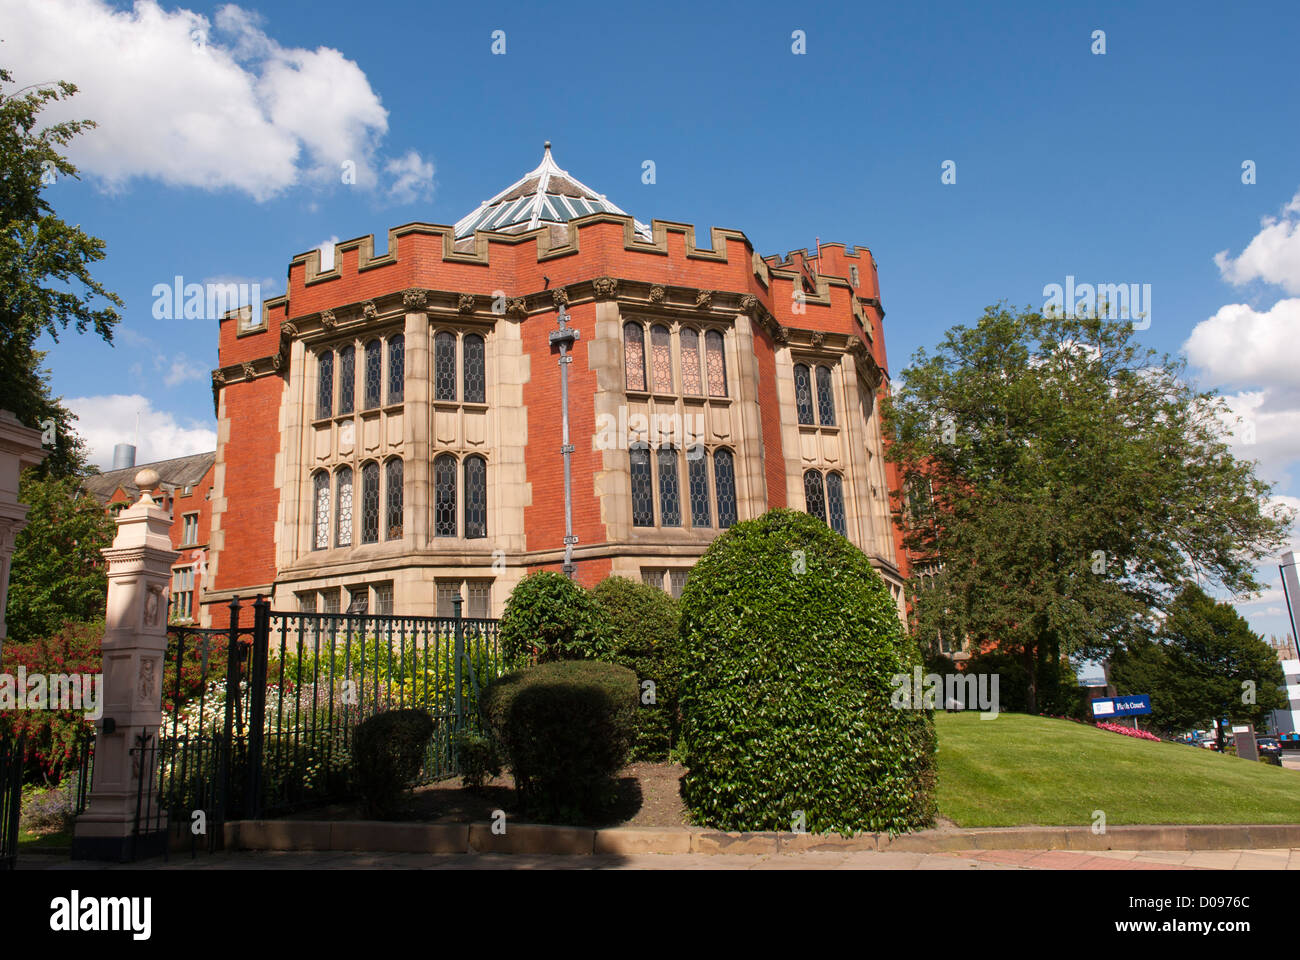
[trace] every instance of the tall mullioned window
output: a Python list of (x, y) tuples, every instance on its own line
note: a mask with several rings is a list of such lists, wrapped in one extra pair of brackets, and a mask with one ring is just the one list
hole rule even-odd
[(625, 372), (627, 389), (634, 391), (646, 391), (644, 330), (640, 324), (629, 322), (624, 325), (625, 339)]
[(403, 536), (403, 461), (397, 457), (386, 462), (386, 540), (400, 540)]
[[(479, 455), (466, 456), (460, 463), (453, 454), (445, 453), (434, 458), (434, 533), (436, 537), (452, 538), (481, 539), (487, 536), (488, 505), (487, 500), (487, 460)], [(458, 489), (458, 475), (463, 478), (463, 487)], [(458, 516), (458, 503), (462, 505), (463, 516)]]
[(715, 451), (713, 456), (717, 504), (718, 526), (722, 529), (731, 528), (737, 521), (737, 503), (734, 468), (734, 456), (730, 450), (723, 448)]
[(436, 537), (453, 537), (457, 536), (456, 497), (456, 481), (457, 467), (456, 458), (449, 454), (441, 454), (434, 459), (434, 532)]
[(383, 346), (380, 340), (375, 339), (366, 343), (364, 350), (365, 363), (364, 378), (364, 409), (368, 410), (380, 406), (383, 382), (382, 373)]
[(826, 508), (823, 479), (822, 474), (814, 469), (804, 472), (804, 486), (806, 506), (806, 512), (826, 523)]
[(340, 415), (352, 413), (354, 408), (355, 394), (355, 347), (350, 344), (339, 349), (339, 402), (338, 409)]
[(434, 347), (434, 364), (435, 400), (456, 402), (456, 336), (448, 331), (441, 331), (435, 336)]
[(479, 456), (469, 456), (464, 459), (464, 535), (468, 540), (487, 537), (487, 479), (486, 460)]
[(314, 520), (314, 549), (327, 549), (330, 541), (330, 475), (324, 470), (315, 473), (313, 480), (314, 491), (313, 498)]
[(336, 525), (335, 546), (346, 547), (352, 545), (353, 483), (353, 470), (345, 465), (336, 472)]
[(464, 353), (463, 398), (466, 403), (486, 403), (486, 380), (485, 343), (483, 338), (476, 334), (467, 334), (463, 339)]
[(842, 536), (847, 536), (847, 531), (842, 477), (839, 473), (829, 472), (826, 477), (828, 522), (832, 529)]
[(819, 365), (816, 369), (816, 377), (818, 400), (819, 420), (821, 425), (835, 425), (835, 410), (832, 389), (832, 379), (830, 367)]
[(806, 364), (795, 364), (794, 371), (795, 395), (798, 423), (803, 424), (814, 424), (814, 419), (812, 389), (810, 371)]
[(379, 487), (380, 474), (378, 462), (368, 461), (361, 467), (361, 543), (366, 544), (377, 543), (379, 539), (380, 492)]
[(404, 402), (404, 351), (405, 343), (403, 334), (396, 334), (388, 340), (389, 358), (387, 403), (391, 405)]
[[(645, 324), (636, 320), (624, 323), (624, 364), (626, 389), (633, 392), (652, 392), (656, 394), (672, 394), (677, 392), (673, 370), (673, 358), (676, 351), (681, 371), (680, 393), (685, 396), (723, 398), (728, 396), (726, 365), (723, 333), (713, 328), (702, 333), (695, 327), (684, 324), (675, 332), (663, 323)], [(647, 335), (649, 339), (649, 350), (647, 354)]]
[(333, 387), (334, 355), (332, 351), (322, 352), (318, 357), (318, 384), (317, 411), (316, 415), (318, 419), (329, 417), (333, 415)]
[(654, 526), (654, 502), (650, 466), (650, 452), (646, 446), (636, 446), (629, 451), (630, 461), (633, 526)]

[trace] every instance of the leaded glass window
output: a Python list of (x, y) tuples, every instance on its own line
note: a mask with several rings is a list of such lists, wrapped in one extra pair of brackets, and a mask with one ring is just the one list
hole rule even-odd
[(447, 453), (434, 458), (434, 482), (435, 490), (434, 513), (434, 532), (436, 537), (456, 537), (457, 531), (456, 498), (457, 467), (456, 458)]
[(386, 463), (386, 540), (401, 540), (403, 535), (403, 463), (401, 459), (393, 458)]
[(371, 409), (379, 406), (381, 402), (382, 386), (382, 343), (378, 339), (369, 341), (365, 346), (365, 367), (364, 378), (365, 402), (364, 409)]
[(379, 488), (379, 467), (376, 462), (371, 461), (362, 465), (361, 472), (361, 543), (366, 544), (378, 542), (380, 505)]
[(486, 502), (487, 498), (486, 475), (486, 460), (478, 456), (470, 456), (464, 460), (464, 537), (471, 539), (487, 537), (486, 524)]
[(660, 325), (656, 325), (651, 328), (652, 363), (654, 391), (660, 393), (671, 393), (673, 389), (671, 335), (667, 327)]
[(324, 549), (329, 547), (330, 517), (330, 481), (328, 473), (321, 471), (314, 475), (314, 524), (315, 528), (314, 549)]
[(456, 401), (456, 339), (453, 333), (442, 331), (435, 336), (434, 362), (435, 374), (435, 401)]
[(393, 612), (393, 585), (390, 581), (374, 585), (375, 607), (375, 614), (380, 615), (391, 616)]
[(690, 449), (687, 456), (688, 476), (692, 523), (696, 527), (711, 527), (711, 507), (709, 495), (708, 464), (704, 449), (702, 446)]
[(832, 390), (832, 379), (830, 367), (819, 365), (816, 369), (816, 377), (819, 419), (821, 425), (835, 425), (835, 411)]
[(336, 614), (340, 612), (340, 592), (339, 588), (332, 588), (334, 589), (322, 591), (321, 595), (322, 601), (322, 612), (328, 614)]
[(646, 391), (646, 386), (644, 346), (644, 332), (642, 327), (635, 323), (628, 323), (624, 325), (625, 345), (625, 372), (627, 389), (634, 391)]
[(339, 415), (353, 413), (355, 399), (355, 346), (350, 344), (343, 347), (339, 350)]
[(795, 364), (794, 369), (795, 395), (798, 419), (799, 424), (814, 424), (812, 393), (809, 368), (803, 364)]
[(714, 452), (714, 468), (718, 523), (719, 528), (726, 529), (737, 523), (737, 505), (734, 468), (734, 458), (732, 452), (726, 449), (720, 449)]
[(332, 416), (333, 410), (333, 384), (334, 356), (332, 352), (326, 352), (319, 355), (318, 362), (318, 395), (317, 418), (326, 418)]
[(483, 338), (475, 333), (464, 336), (464, 402), (485, 403), (486, 386), (485, 367), (485, 346)]
[(687, 395), (698, 396), (703, 394), (699, 342), (699, 333), (691, 328), (685, 327), (680, 330), (682, 378), (683, 392)]
[(806, 512), (825, 522), (826, 518), (825, 501), (822, 474), (817, 471), (811, 470), (804, 473), (804, 484), (806, 507)]
[(689, 569), (677, 568), (670, 568), (668, 571), (668, 591), (674, 599), (680, 599), (690, 573)]
[(667, 447), (660, 447), (657, 452), (658, 466), (660, 516), (661, 526), (681, 526), (680, 489), (677, 452), (675, 448)]
[(842, 477), (837, 473), (832, 472), (827, 474), (826, 480), (827, 508), (830, 527), (843, 536), (847, 536), (847, 531)]
[(404, 396), (404, 334), (396, 334), (388, 340), (389, 362), (387, 393), (387, 404), (395, 404), (403, 402)]
[(727, 396), (726, 373), (722, 334), (715, 330), (709, 330), (705, 336), (706, 360), (709, 396), (722, 397)]
[(337, 516), (335, 544), (339, 547), (347, 547), (352, 545), (353, 481), (353, 470), (349, 467), (343, 467), (336, 473), (337, 497)]
[(491, 580), (467, 580), (466, 584), (467, 592), (466, 616), (470, 618), (487, 619), (490, 614), (490, 602)]
[(440, 618), (451, 618), (454, 614), (453, 600), (461, 598), (461, 581), (447, 581), (439, 580), (437, 584), (437, 602), (436, 616)]
[(633, 521), (633, 526), (654, 526), (654, 512), (649, 450), (645, 446), (633, 447), (629, 452), (630, 458), (631, 492)]

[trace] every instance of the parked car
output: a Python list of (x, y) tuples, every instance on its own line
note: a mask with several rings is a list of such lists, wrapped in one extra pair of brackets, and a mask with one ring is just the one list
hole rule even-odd
[(1267, 761), (1276, 765), (1281, 765), (1282, 747), (1278, 739), (1270, 737), (1265, 737), (1257, 740), (1257, 749), (1261, 760)]
[(1291, 732), (1282, 734), (1278, 739), (1283, 749), (1300, 749), (1300, 732)]
[(1199, 741), (1199, 746), (1206, 749), (1213, 750), (1218, 750), (1218, 746), (1217, 741), (1213, 738), (1207, 738)]

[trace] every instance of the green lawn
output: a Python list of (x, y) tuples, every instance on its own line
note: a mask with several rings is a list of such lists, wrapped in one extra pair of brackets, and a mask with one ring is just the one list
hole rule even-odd
[(1070, 721), (1005, 713), (992, 720), (981, 720), (976, 713), (937, 713), (939, 814), (964, 827), (1027, 825), (1091, 825), (1095, 809), (1105, 811), (1107, 825), (1179, 823), (1300, 823), (1300, 772), (1222, 755), (1197, 747), (1139, 740)]

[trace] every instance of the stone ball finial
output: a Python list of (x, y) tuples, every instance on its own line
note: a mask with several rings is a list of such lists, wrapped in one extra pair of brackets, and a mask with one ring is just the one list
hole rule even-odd
[(150, 468), (146, 468), (139, 471), (134, 478), (135, 485), (142, 491), (142, 498), (149, 498), (151, 501), (151, 492), (158, 485), (160, 478), (156, 470)]

